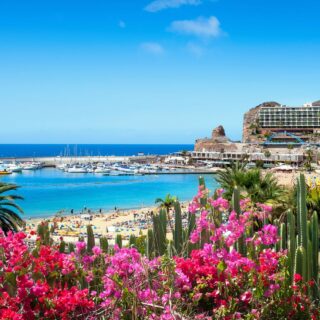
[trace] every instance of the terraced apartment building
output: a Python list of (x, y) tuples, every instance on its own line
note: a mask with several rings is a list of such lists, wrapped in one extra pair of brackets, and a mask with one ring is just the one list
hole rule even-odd
[(243, 134), (243, 143), (254, 143), (263, 144), (272, 147), (282, 146), (290, 144), (295, 145), (300, 145), (309, 143), (314, 144), (320, 143), (320, 101), (311, 103), (298, 107), (293, 107), (282, 105), (276, 102), (266, 102), (250, 110), (244, 115)]

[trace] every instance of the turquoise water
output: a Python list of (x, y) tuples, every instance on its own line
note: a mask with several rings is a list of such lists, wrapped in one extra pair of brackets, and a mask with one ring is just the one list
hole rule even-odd
[[(35, 171), (25, 171), (7, 176), (1, 177), (1, 181), (14, 183), (22, 187), (16, 192), (25, 198), (19, 203), (25, 211), (24, 218), (49, 216), (61, 210), (69, 213), (71, 209), (78, 211), (85, 207), (95, 210), (112, 210), (115, 206), (121, 209), (137, 208), (145, 206), (153, 205), (156, 198), (163, 198), (169, 193), (176, 196), (181, 200), (189, 200), (197, 193), (198, 185), (198, 175), (194, 174), (149, 175), (143, 176), (106, 176), (94, 174), (73, 174), (67, 173), (54, 169), (44, 169)], [(217, 186), (216, 182), (213, 175), (204, 175), (210, 190), (214, 190)]]

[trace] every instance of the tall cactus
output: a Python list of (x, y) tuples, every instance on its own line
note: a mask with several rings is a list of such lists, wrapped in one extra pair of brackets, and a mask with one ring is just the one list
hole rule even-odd
[(105, 253), (108, 253), (108, 246), (109, 248), (108, 239), (105, 237), (101, 237), (100, 240), (100, 246), (101, 250)]
[(75, 251), (75, 247), (74, 243), (68, 243), (68, 252), (70, 253)]
[(174, 250), (173, 245), (173, 241), (171, 240), (169, 240), (168, 243), (166, 251), (167, 251), (167, 256), (170, 258), (174, 257), (173, 256), (173, 252)]
[(173, 237), (174, 241), (174, 248), (177, 255), (180, 255), (182, 251), (183, 245), (183, 239), (182, 220), (181, 207), (179, 202), (177, 201), (176, 200), (174, 204), (175, 220), (175, 224)]
[(147, 233), (146, 242), (146, 254), (149, 260), (153, 258), (155, 249), (154, 244), (154, 234), (152, 229), (148, 229)]
[(129, 247), (135, 247), (136, 245), (136, 236), (132, 234), (131, 234), (129, 238)]
[(66, 246), (66, 242), (63, 240), (62, 239), (59, 245), (59, 252), (61, 253), (65, 253)]
[(304, 174), (300, 174), (297, 180), (297, 229), (295, 223), (295, 218), (290, 210), (287, 215), (288, 234), (289, 264), (290, 279), (292, 282), (293, 274), (298, 273), (302, 276), (304, 281), (308, 282), (309, 280), (313, 280), (315, 284), (310, 292), (314, 298), (319, 298), (319, 250), (319, 223), (317, 213), (313, 213), (311, 220), (308, 222), (307, 215), (307, 207), (306, 205), (307, 191)]
[(306, 266), (305, 262), (306, 258), (306, 253), (305, 249), (301, 246), (300, 246), (296, 249), (295, 260), (295, 264), (294, 273), (296, 274), (300, 274), (303, 278), (304, 280), (306, 277)]
[(153, 218), (153, 224), (154, 242), (155, 254), (156, 256), (160, 256), (164, 254), (166, 250), (166, 240), (167, 220), (167, 213), (165, 209), (161, 209), (158, 215), (154, 215)]
[[(200, 176), (199, 179), (199, 187), (203, 190), (207, 189), (206, 188), (205, 180), (204, 177)], [(200, 200), (200, 204), (203, 206), (205, 206), (207, 203), (207, 199), (205, 198), (201, 198)]]
[(116, 243), (121, 250), (122, 247), (122, 238), (121, 234), (117, 234), (115, 240), (115, 245)]
[(291, 283), (293, 279), (294, 266), (295, 262), (296, 242), (296, 234), (295, 217), (290, 209), (287, 214), (287, 228), (288, 242), (287, 247), (288, 245), (289, 263), (289, 272), (290, 277), (289, 279)]
[(309, 281), (308, 274), (308, 264), (309, 260), (308, 253), (308, 242), (307, 219), (307, 213), (306, 196), (307, 198), (306, 189), (305, 176), (301, 173), (298, 179), (298, 216), (299, 226), (298, 224), (299, 231), (298, 235), (299, 243), (298, 245), (304, 249), (305, 258), (303, 262), (304, 264), (304, 270), (305, 272), (303, 276), (305, 281)]
[(95, 239), (92, 227), (91, 225), (87, 225), (87, 251), (88, 253), (92, 253), (92, 249), (95, 245)]
[(50, 237), (50, 232), (49, 228), (48, 221), (43, 221), (45, 222), (40, 223), (37, 228), (37, 232), (40, 238), (40, 240), (41, 244), (46, 245), (51, 245), (53, 241), (52, 240)]
[(299, 230), (299, 246), (302, 246), (306, 251), (307, 249), (308, 244), (307, 225), (307, 213), (306, 196), (307, 198), (306, 191), (306, 187), (305, 178), (303, 174), (300, 174), (298, 181), (299, 190), (298, 191), (298, 206), (299, 226), (298, 224)]
[(285, 223), (281, 223), (280, 228), (280, 249), (282, 250), (286, 250), (287, 248), (287, 238), (286, 229), (286, 225)]
[(311, 270), (311, 274), (312, 280), (316, 283), (313, 287), (313, 294), (314, 298), (319, 297), (319, 224), (317, 212), (314, 212), (311, 219), (311, 242), (312, 246), (311, 251), (311, 255), (310, 257), (312, 265)]
[[(240, 201), (240, 193), (238, 188), (236, 186), (233, 191), (232, 200), (232, 208), (236, 213), (239, 218), (240, 212), (241, 214)], [(246, 255), (245, 236), (246, 235), (242, 235), (237, 241), (236, 243), (236, 247), (239, 253), (243, 255)]]

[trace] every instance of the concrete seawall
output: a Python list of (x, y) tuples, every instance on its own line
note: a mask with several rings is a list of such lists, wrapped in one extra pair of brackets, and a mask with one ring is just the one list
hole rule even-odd
[(109, 162), (146, 162), (150, 161), (151, 162), (157, 159), (162, 156), (85, 156), (81, 157), (35, 157), (13, 158), (0, 158), (1, 161), (7, 161), (28, 162), (33, 161), (42, 163), (46, 166), (54, 166), (63, 164), (78, 163), (86, 163)]

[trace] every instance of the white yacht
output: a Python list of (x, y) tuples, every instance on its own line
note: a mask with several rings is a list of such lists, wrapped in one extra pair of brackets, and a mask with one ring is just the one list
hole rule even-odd
[(95, 173), (99, 173), (106, 174), (110, 173), (111, 170), (109, 168), (103, 167), (97, 167), (94, 171)]
[(22, 165), (22, 170), (35, 170), (39, 169), (39, 164), (34, 162), (30, 162), (32, 163), (26, 163)]
[(6, 166), (6, 170), (12, 172), (22, 172), (22, 168), (23, 170), (22, 166), (19, 165), (15, 163), (11, 163)]
[(79, 166), (75, 166), (68, 168), (67, 172), (70, 173), (86, 173), (88, 172), (86, 168)]

